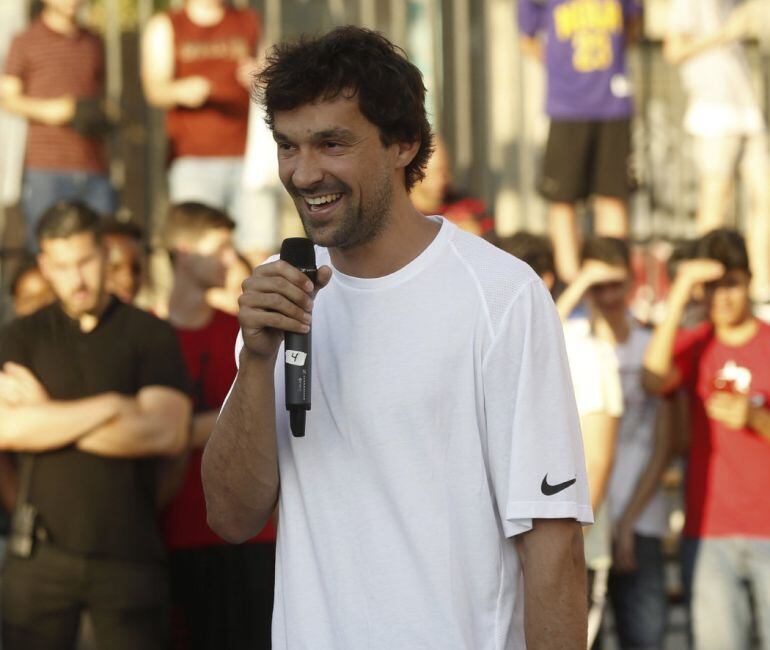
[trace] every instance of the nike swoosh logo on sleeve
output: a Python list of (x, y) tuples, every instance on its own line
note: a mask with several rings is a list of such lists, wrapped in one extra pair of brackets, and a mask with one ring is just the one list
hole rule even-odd
[(547, 482), (547, 473), (543, 479), (541, 486), (541, 490), (544, 495), (548, 496), (552, 496), (566, 489), (575, 483), (576, 483), (576, 477), (572, 479), (558, 484), (552, 485)]

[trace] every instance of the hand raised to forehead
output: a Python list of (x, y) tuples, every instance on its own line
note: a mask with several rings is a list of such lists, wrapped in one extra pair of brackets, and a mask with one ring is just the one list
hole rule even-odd
[(724, 275), (726, 270), (723, 264), (715, 260), (709, 259), (695, 259), (682, 262), (677, 269), (677, 279), (682, 278), (692, 285), (703, 284), (720, 280)]

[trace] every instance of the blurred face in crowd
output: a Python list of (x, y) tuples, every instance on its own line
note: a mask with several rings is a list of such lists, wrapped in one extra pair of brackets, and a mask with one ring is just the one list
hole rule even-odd
[(48, 12), (69, 20), (74, 20), (80, 7), (84, 4), (84, 0), (43, 0), (46, 12)]
[(40, 246), (41, 250), (38, 259), (40, 269), (66, 313), (74, 319), (87, 314), (98, 314), (104, 302), (105, 290), (106, 255), (104, 248), (91, 232), (83, 232), (64, 238), (42, 239)]
[(422, 212), (433, 214), (443, 205), (451, 184), (451, 167), (446, 147), (440, 138), (436, 138), (434, 151), (428, 162), (425, 171), (425, 177), (418, 183), (414, 187), (411, 194), (414, 205)]
[(601, 312), (607, 314), (625, 312), (628, 306), (629, 295), (631, 288), (631, 275), (629, 269), (624, 265), (610, 265), (614, 271), (623, 273), (625, 277), (624, 279), (595, 284), (590, 288), (590, 296), (595, 308)]
[(130, 236), (114, 234), (103, 235), (103, 243), (107, 252), (106, 288), (108, 292), (113, 294), (126, 303), (132, 303), (140, 289), (144, 268), (144, 253), (141, 242)]
[(710, 318), (716, 327), (728, 327), (740, 325), (751, 315), (749, 294), (750, 274), (740, 269), (731, 269), (726, 272), (722, 279), (705, 285), (705, 295), (708, 305)]
[(206, 231), (189, 244), (178, 249), (177, 254), (184, 269), (201, 288), (206, 289), (225, 286), (228, 269), (234, 264), (236, 257), (232, 241), (232, 232), (226, 228), (214, 228)]
[(362, 115), (356, 97), (340, 96), (332, 100), (310, 103), (289, 111), (277, 111), (274, 117), (274, 134), (278, 147), (279, 175), (284, 186), (294, 202), (308, 237), (321, 246), (346, 249), (372, 241), (387, 227), (390, 217), (397, 167), (405, 167), (399, 164), (399, 144), (383, 146), (378, 128)]
[(28, 315), (49, 304), (55, 299), (55, 297), (48, 283), (40, 271), (37, 267), (33, 267), (24, 272), (18, 279), (15, 286), (13, 298), (13, 306), (15, 314), (20, 317)]

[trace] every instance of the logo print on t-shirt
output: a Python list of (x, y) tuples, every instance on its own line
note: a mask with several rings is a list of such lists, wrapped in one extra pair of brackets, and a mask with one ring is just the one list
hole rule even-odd
[(576, 482), (576, 477), (572, 479), (558, 484), (552, 485), (547, 482), (547, 473), (543, 479), (541, 486), (541, 490), (543, 494), (547, 496), (551, 496), (556, 494), (566, 489), (572, 485)]
[(749, 369), (738, 365), (735, 361), (729, 360), (725, 364), (718, 372), (713, 382), (715, 390), (720, 390), (745, 394), (749, 392), (752, 381), (752, 374)]

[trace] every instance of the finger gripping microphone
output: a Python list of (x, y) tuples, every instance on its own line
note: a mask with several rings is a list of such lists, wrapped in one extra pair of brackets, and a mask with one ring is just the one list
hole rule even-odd
[[(285, 399), (290, 418), (290, 427), (294, 437), (303, 437), (305, 433), (306, 413), (311, 407), (311, 332), (304, 334), (286, 331), (284, 339), (285, 345)], [(304, 238), (286, 238), (282, 244), (280, 258), (299, 269), (315, 284), (317, 271), (314, 246), (311, 240)]]

